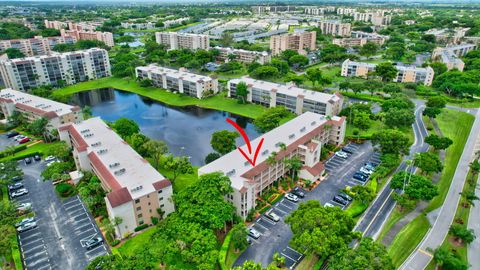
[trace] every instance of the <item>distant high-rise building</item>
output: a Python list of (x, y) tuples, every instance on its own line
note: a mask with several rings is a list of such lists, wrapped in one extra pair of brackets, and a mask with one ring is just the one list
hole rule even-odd
[(95, 40), (103, 42), (103, 43), (108, 46), (113, 48), (114, 44), (113, 34), (109, 32), (91, 31), (75, 30), (69, 30), (61, 29), (61, 35), (65, 37), (72, 36), (76, 38), (78, 40)]
[(157, 44), (164, 44), (167, 50), (184, 49), (198, 50), (197, 49), (209, 50), (210, 45), (209, 40), (209, 36), (200, 34), (181, 33), (175, 32), (156, 32), (155, 35)]
[(351, 35), (351, 24), (349, 23), (342, 23), (341, 21), (333, 20), (329, 20), (325, 21), (322, 21), (318, 22), (318, 26), (321, 30), (323, 35), (329, 35), (347, 37)]
[(434, 60), (443, 62), (447, 67), (448, 70), (455, 68), (459, 70), (459, 71), (463, 71), (465, 64), (460, 57), (464, 56), (470, 51), (477, 49), (478, 46), (475, 44), (459, 44), (461, 45), (450, 46), (443, 48), (438, 47), (433, 51), (432, 55), (432, 59)]
[(72, 44), (76, 42), (76, 38), (69, 36), (61, 37), (63, 36), (53, 37), (49, 37), (35, 36), (34, 38), (24, 39), (4, 40), (0, 41), (0, 51), (4, 51), (7, 49), (12, 48), (20, 50), (25, 56), (29, 56), (42, 55), (50, 53), (55, 45), (60, 44)]
[(275, 35), (270, 38), (270, 48), (273, 55), (279, 54), (283, 51), (288, 50), (294, 50), (301, 54), (307, 54), (308, 51), (312, 51), (316, 49), (316, 31), (306, 31), (299, 33), (291, 33), (280, 35)]

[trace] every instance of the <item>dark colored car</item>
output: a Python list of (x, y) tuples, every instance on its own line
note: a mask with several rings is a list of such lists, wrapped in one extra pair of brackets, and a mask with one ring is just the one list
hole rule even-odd
[(333, 199), (333, 201), (340, 204), (345, 206), (346, 205), (349, 203), (341, 197), (339, 196), (334, 196)]
[(32, 163), (32, 159), (29, 157), (28, 157), (24, 159), (25, 164), (31, 164)]
[(305, 193), (300, 187), (296, 187), (290, 192), (293, 194), (301, 198), (304, 198), (305, 194)]
[(347, 146), (343, 148), (342, 147), (342, 151), (348, 153), (348, 154), (352, 154), (354, 153), (354, 149), (348, 146)]
[(87, 250), (93, 249), (93, 248), (102, 244), (103, 243), (103, 239), (100, 237), (95, 237), (85, 242), (85, 246)]
[(36, 161), (40, 161), (41, 159), (40, 155), (36, 154), (37, 155), (34, 155), (33, 159)]
[(15, 182), (21, 181), (22, 179), (22, 177), (18, 176), (16, 176), (11, 179), (11, 180)]
[(354, 174), (353, 177), (354, 179), (364, 182), (368, 179), (368, 177), (361, 173), (358, 172)]
[(11, 138), (16, 136), (19, 135), (19, 132), (15, 131), (11, 131), (6, 134), (7, 138)]
[(342, 192), (343, 193), (340, 193), (337, 195), (347, 201), (352, 201), (352, 198), (348, 195)]

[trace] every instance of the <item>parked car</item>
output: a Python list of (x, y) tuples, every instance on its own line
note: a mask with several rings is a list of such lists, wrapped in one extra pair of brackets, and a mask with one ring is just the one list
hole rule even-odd
[(22, 188), (12, 192), (11, 194), (11, 198), (14, 198), (22, 196), (28, 194), (28, 190), (24, 188)]
[(348, 146), (344, 146), (346, 147), (342, 148), (342, 151), (348, 153), (348, 154), (352, 154), (354, 153), (354, 149)]
[(375, 171), (375, 167), (376, 168), (373, 164), (374, 163), (365, 163), (364, 167), (369, 170), (374, 171)]
[(248, 235), (253, 238), (256, 239), (258, 239), (261, 235), (260, 233), (253, 228), (250, 228), (248, 232)]
[(24, 187), (23, 183), (19, 182), (15, 183), (10, 185), (8, 185), (8, 189), (11, 191), (14, 191), (20, 189)]
[(46, 163), (47, 162), (52, 161), (56, 159), (56, 157), (54, 156), (50, 156), (52, 155), (48, 156), (44, 159)]
[(333, 199), (333, 201), (345, 206), (346, 205), (349, 203), (341, 197), (339, 196), (334, 196)]
[(21, 212), (25, 212), (30, 210), (32, 206), (32, 204), (30, 203), (22, 203), (17, 207), (17, 211)]
[(61, 162), (57, 160), (54, 160), (52, 161), (46, 164), (48, 165), (45, 166), (49, 167), (54, 164), (57, 163)]
[(16, 141), (17, 141), (26, 137), (25, 135), (20, 134), (15, 136), (12, 138)]
[(17, 230), (19, 233), (27, 231), (37, 227), (37, 225), (35, 221), (33, 222), (27, 223), (17, 228)]
[(11, 179), (13, 182), (17, 182), (22, 180), (23, 178), (20, 176), (16, 176)]
[(324, 207), (334, 207), (334, 205), (330, 203), (328, 203), (328, 202), (324, 204)]
[(274, 210), (270, 210), (268, 211), (264, 214), (264, 215), (271, 220), (275, 222), (277, 222), (281, 219), (280, 218), (277, 214), (272, 211)]
[(35, 155), (34, 155), (33, 159), (36, 161), (40, 161), (41, 160), (41, 156), (37, 154)]
[(339, 151), (334, 154), (339, 157), (344, 159), (348, 158), (348, 154), (347, 153), (342, 151)]
[(304, 198), (305, 194), (305, 193), (300, 187), (296, 187), (290, 192), (293, 194), (301, 198)]
[(342, 192), (337, 195), (347, 201), (352, 201), (352, 197), (351, 197), (348, 195)]
[(247, 242), (249, 245), (252, 244), (252, 240), (247, 236), (246, 238)]
[(93, 248), (102, 244), (103, 243), (103, 239), (100, 237), (95, 237), (85, 242), (85, 246), (87, 250), (93, 249)]
[(11, 138), (16, 136), (19, 135), (19, 132), (15, 131), (11, 131), (6, 134), (7, 138)]
[(286, 194), (285, 198), (289, 200), (290, 201), (294, 202), (298, 202), (299, 200), (299, 199), (296, 195), (289, 193), (287, 194)]
[(29, 218), (25, 218), (23, 219), (19, 222), (15, 224), (16, 229), (17, 228), (24, 225), (28, 223), (34, 222), (35, 221), (35, 217), (27, 217)]
[(24, 159), (25, 164), (31, 164), (32, 162), (32, 158), (28, 157)]
[(30, 138), (26, 137), (18, 141), (19, 144), (23, 144), (29, 142), (30, 140)]
[(365, 173), (363, 174), (371, 175), (373, 172), (374, 171), (367, 169), (365, 166), (360, 168), (360, 172)]
[(353, 178), (360, 181), (364, 182), (367, 181), (368, 177), (361, 173), (357, 172), (358, 173), (354, 173)]

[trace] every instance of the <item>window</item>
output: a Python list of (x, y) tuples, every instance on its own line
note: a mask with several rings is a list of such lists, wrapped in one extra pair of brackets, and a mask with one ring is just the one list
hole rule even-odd
[(144, 223), (144, 221), (143, 220), (139, 220), (139, 225), (143, 225)]
[(161, 197), (160, 196), (159, 201), (161, 201), (165, 198)]
[(149, 201), (148, 203), (149, 207), (151, 204)]
[(142, 214), (138, 214), (137, 216), (138, 218), (142, 218), (143, 215)]
[(139, 211), (141, 210), (141, 207), (137, 207), (136, 210)]
[(136, 204), (140, 202), (140, 199), (136, 199), (135, 202)]
[(158, 192), (159, 194), (163, 192), (163, 190), (159, 190)]
[(152, 213), (152, 209), (149, 209), (149, 212)]
[(149, 195), (147, 195), (147, 198), (149, 198)]
[(161, 203), (160, 208), (163, 208), (164, 206), (164, 204), (162, 204)]

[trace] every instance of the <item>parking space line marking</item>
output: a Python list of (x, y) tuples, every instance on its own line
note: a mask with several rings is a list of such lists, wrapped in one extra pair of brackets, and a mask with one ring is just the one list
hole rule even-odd
[(51, 270), (51, 266), (52, 265), (48, 264), (42, 267), (38, 268), (38, 270), (47, 269), (45, 268), (50, 268)]
[(85, 220), (89, 220), (89, 217), (88, 216), (84, 218), (79, 220), (75, 220), (73, 221), (77, 224)]
[(80, 229), (91, 225), (92, 226), (94, 225), (90, 223), (86, 223), (88, 224), (85, 224), (81, 226), (75, 228), (74, 231), (78, 231)]
[(272, 221), (271, 222), (268, 218), (262, 219), (264, 218), (260, 218), (259, 221), (261, 220), (266, 222), (272, 225), (276, 225), (276, 223)]
[(25, 237), (21, 237), (19, 234), (20, 241), (26, 240), (35, 236), (39, 235), (41, 233), (39, 232), (36, 233)]
[[(257, 225), (266, 230), (267, 232), (268, 230), (268, 228), (267, 228), (262, 225), (258, 223), (254, 223), (256, 224), (253, 226)], [(263, 235), (260, 231), (259, 233)]]
[(75, 204), (77, 205), (70, 206), (65, 208), (65, 210), (67, 210), (68, 212), (68, 210), (78, 206), (82, 206), (82, 204)]
[(38, 264), (38, 263), (42, 263), (41, 262), (49, 260), (48, 257), (45, 258), (37, 260), (33, 263), (31, 264), (27, 264), (27, 266), (32, 267)]
[(79, 202), (79, 201), (76, 197), (75, 199), (67, 202), (63, 204), (64, 206), (69, 204), (73, 202)]
[(42, 244), (40, 245), (39, 245), (29, 249), (30, 250), (23, 250), (24, 255), (25, 254), (31, 252), (36, 249), (40, 248), (44, 248), (45, 246), (46, 245)]
[(103, 244), (101, 245), (100, 245), (96, 247), (93, 249), (89, 250), (86, 252), (84, 253), (88, 255), (94, 251), (101, 247), (106, 251), (106, 250)]
[(298, 261), (286, 255), (285, 253), (281, 252), (281, 256), (282, 255), (291, 260), (295, 263)]
[(79, 233), (77, 233), (77, 236), (79, 236), (83, 234), (92, 230), (94, 230), (96, 233), (96, 229), (95, 228), (91, 228), (89, 229)]
[[(276, 207), (275, 206), (274, 210), (278, 211), (284, 214), (287, 214), (289, 212), (286, 212)], [(279, 204), (275, 205), (278, 206), (278, 205)]]
[[(79, 208), (81, 209), (78, 209), (68, 213), (72, 218), (72, 214), (78, 212), (79, 211), (83, 212), (80, 214), (85, 214), (85, 212), (83, 208)], [(77, 216), (73, 216), (73, 218), (75, 217)]]
[(38, 239), (37, 239), (31, 242), (25, 244), (21, 244), (22, 246), (23, 247), (24, 247), (31, 244), (39, 241), (44, 241), (42, 240), (44, 239), (40, 238)]
[(46, 250), (42, 250), (44, 251), (37, 252), (33, 254), (28, 256), (27, 258), (29, 259), (34, 258), (45, 255), (49, 256), (46, 254)]
[(282, 207), (283, 206), (291, 210), (293, 209), (293, 208), (289, 206), (282, 201), (281, 205), (282, 203)]
[(289, 246), (287, 246), (287, 250), (288, 249), (293, 252), (297, 254), (299, 257), (297, 260), (301, 258), (301, 257), (304, 255), (299, 252), (295, 250)]

